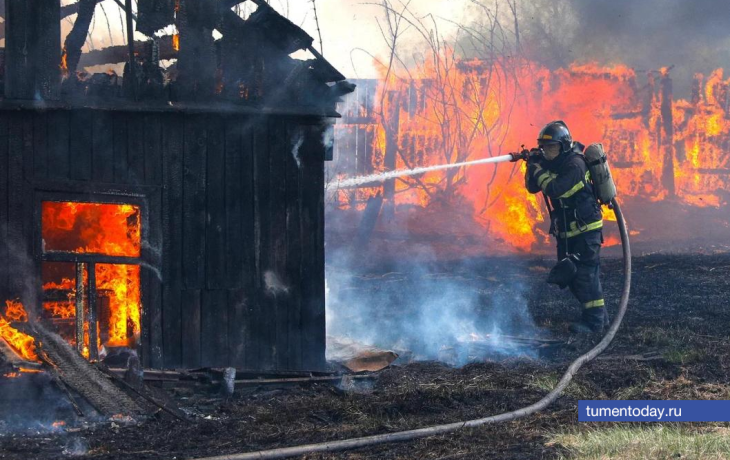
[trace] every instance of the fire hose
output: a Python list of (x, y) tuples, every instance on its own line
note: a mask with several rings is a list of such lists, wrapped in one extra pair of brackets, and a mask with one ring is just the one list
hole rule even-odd
[(586, 353), (580, 356), (571, 363), (556, 386), (548, 394), (538, 401), (528, 406), (512, 411), (477, 419), (433, 426), (398, 432), (334, 441), (243, 453), (209, 457), (198, 460), (239, 460), (284, 458), (318, 452), (330, 452), (347, 450), (394, 442), (400, 442), (449, 433), (463, 429), (477, 427), (482, 425), (506, 422), (534, 414), (544, 409), (556, 400), (568, 386), (574, 376), (582, 366), (595, 358), (607, 348), (614, 338), (626, 312), (629, 299), (631, 280), (631, 257), (629, 237), (624, 218), (616, 198), (610, 201), (616, 216), (622, 244), (624, 278), (623, 287), (618, 310), (608, 330), (602, 340)]

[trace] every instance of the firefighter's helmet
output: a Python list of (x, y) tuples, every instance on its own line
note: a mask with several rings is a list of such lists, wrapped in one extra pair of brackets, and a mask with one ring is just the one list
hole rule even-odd
[(547, 144), (556, 142), (561, 144), (561, 151), (566, 152), (572, 149), (573, 143), (572, 137), (566, 124), (562, 120), (558, 120), (548, 123), (540, 132), (537, 139), (539, 147)]

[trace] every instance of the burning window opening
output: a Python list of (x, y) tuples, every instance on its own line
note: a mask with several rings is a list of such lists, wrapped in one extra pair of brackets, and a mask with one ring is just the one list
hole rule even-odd
[(79, 202), (66, 202), (44, 201), (42, 205), (42, 228), (43, 252), (91, 253), (112, 256), (139, 257), (141, 245), (141, 229), (140, 210), (138, 206), (127, 204), (114, 204)]
[[(129, 204), (115, 204), (44, 201), (42, 205), (42, 230), (44, 258), (53, 255), (53, 260), (44, 260), (42, 266), (43, 307), (41, 318), (85, 357), (93, 360), (102, 358), (114, 348), (138, 349), (141, 335), (141, 291), (139, 258), (141, 245), (141, 228), (140, 207)], [(83, 261), (77, 260), (78, 254), (89, 254)]]

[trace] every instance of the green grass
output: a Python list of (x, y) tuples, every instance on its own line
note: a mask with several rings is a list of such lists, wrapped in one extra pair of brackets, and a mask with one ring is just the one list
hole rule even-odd
[(547, 445), (559, 445), (567, 450), (567, 455), (561, 458), (586, 460), (593, 459), (599, 460), (608, 459), (637, 460), (650, 459), (688, 459), (707, 460), (730, 459), (730, 429), (721, 427), (696, 427), (672, 425), (659, 425), (650, 427), (636, 426), (618, 426), (581, 432), (568, 432), (554, 435)]
[[(553, 390), (562, 376), (562, 374), (549, 374), (545, 375), (535, 376), (531, 380), (526, 387), (546, 392), (549, 392)], [(577, 399), (590, 399), (594, 395), (590, 388), (588, 388), (573, 380), (567, 387), (564, 393)]]
[(638, 341), (643, 345), (659, 348), (662, 352), (663, 357), (669, 362), (674, 364), (685, 365), (700, 362), (707, 358), (706, 352), (702, 349), (693, 346), (692, 334), (683, 329), (645, 328), (640, 331), (637, 335)]

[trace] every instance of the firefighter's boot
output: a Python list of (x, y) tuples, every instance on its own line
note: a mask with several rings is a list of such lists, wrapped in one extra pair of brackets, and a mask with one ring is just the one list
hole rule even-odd
[(600, 334), (608, 324), (608, 316), (605, 307), (593, 307), (591, 308), (585, 308), (582, 313), (581, 320), (570, 325), (570, 331), (577, 334)]

